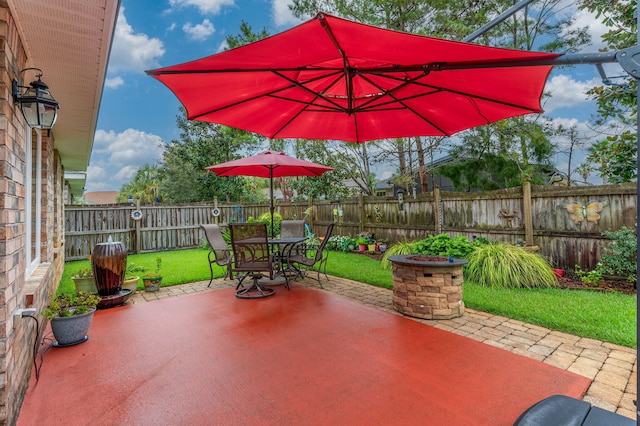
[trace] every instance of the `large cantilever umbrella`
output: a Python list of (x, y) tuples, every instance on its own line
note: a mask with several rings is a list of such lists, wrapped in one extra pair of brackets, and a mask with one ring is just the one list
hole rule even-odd
[(319, 176), (334, 169), (330, 167), (294, 158), (287, 155), (281, 152), (270, 151), (266, 151), (253, 156), (244, 158), (206, 167), (206, 169), (212, 171), (218, 176), (250, 176), (266, 178), (270, 179), (270, 199), (271, 229), (273, 233), (273, 218), (274, 214), (273, 193), (273, 178), (292, 176)]
[(186, 109), (188, 119), (218, 123), (258, 133), (271, 138), (298, 138), (340, 140), (354, 142), (396, 137), (450, 135), (463, 130), (507, 118), (541, 111), (540, 100), (551, 65), (540, 65), (540, 61), (550, 61), (560, 55), (498, 48), (432, 38), (374, 27), (319, 13), (315, 18), (284, 32), (253, 43), (187, 63), (146, 71), (173, 91)]

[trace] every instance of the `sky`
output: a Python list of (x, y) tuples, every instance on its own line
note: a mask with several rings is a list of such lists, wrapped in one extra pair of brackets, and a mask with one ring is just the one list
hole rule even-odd
[[(177, 64), (217, 53), (225, 49), (227, 35), (238, 35), (241, 21), (246, 21), (256, 33), (265, 28), (269, 34), (276, 34), (300, 23), (289, 11), (287, 5), (291, 0), (122, 0), (115, 32), (90, 163), (87, 173), (86, 191), (119, 191), (123, 185), (131, 181), (138, 169), (145, 164), (157, 164), (162, 158), (163, 144), (180, 137), (176, 122), (180, 104), (174, 95), (161, 83), (145, 74), (145, 70)], [(554, 70), (547, 81), (546, 90), (554, 95), (542, 104), (546, 115), (567, 126), (575, 125), (587, 135), (593, 134), (588, 129), (587, 120), (596, 110), (595, 102), (587, 99), (584, 92), (601, 81), (592, 65), (582, 65)], [(564, 13), (577, 13), (577, 23), (581, 26), (588, 25), (594, 44), (584, 51), (595, 52), (601, 47), (600, 38), (605, 28), (586, 13), (568, 9)], [(606, 64), (608, 76), (622, 74), (615, 64)], [(392, 170), (377, 170), (377, 179), (389, 178)], [(561, 171), (567, 160), (560, 154), (556, 159), (556, 165)]]

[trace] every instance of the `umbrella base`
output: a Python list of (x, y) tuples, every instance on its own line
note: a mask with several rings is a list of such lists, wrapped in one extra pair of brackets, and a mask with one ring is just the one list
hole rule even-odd
[(265, 298), (271, 296), (275, 294), (275, 289), (267, 287), (264, 287), (259, 283), (261, 275), (256, 275), (258, 276), (253, 276), (253, 282), (251, 286), (247, 288), (243, 288), (236, 291), (236, 297), (244, 299), (252, 299)]
[(259, 285), (269, 285), (267, 286), (281, 285), (286, 284), (287, 281), (285, 277), (281, 275), (279, 275), (271, 279), (268, 277), (264, 277), (258, 280)]

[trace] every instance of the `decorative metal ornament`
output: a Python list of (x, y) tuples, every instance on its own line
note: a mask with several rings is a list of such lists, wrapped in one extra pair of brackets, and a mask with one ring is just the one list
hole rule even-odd
[(132, 219), (137, 221), (141, 219), (142, 218), (142, 214), (141, 210), (138, 209), (131, 212), (131, 217)]

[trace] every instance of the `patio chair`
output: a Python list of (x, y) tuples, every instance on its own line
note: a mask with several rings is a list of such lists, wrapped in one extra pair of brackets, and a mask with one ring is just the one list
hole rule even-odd
[[(325, 246), (332, 234), (335, 223), (331, 223), (328, 227), (319, 247), (305, 247), (307, 248), (303, 254), (289, 256), (288, 261), (290, 263), (297, 267), (301, 276), (304, 276), (304, 271), (316, 270), (317, 274), (317, 280), (321, 288), (323, 288), (320, 278), (320, 274), (323, 273), (328, 281), (330, 279), (326, 273), (326, 264), (328, 257), (328, 252), (325, 248)], [(314, 255), (310, 256), (311, 252)]]
[(305, 220), (283, 220), (281, 223), (281, 238), (296, 237), (303, 237), (305, 234)]
[(232, 261), (232, 253), (223, 237), (219, 226), (215, 224), (200, 224), (205, 233), (205, 236), (211, 248), (208, 254), (208, 259), (210, 271), (210, 280), (208, 287), (210, 286), (214, 278), (212, 265), (215, 263), (224, 269), (224, 280), (230, 275), (229, 266)]
[[(252, 223), (233, 223), (229, 224), (231, 232), (231, 242), (234, 255), (234, 259), (230, 267), (230, 273), (232, 277), (234, 273), (246, 274), (238, 277), (239, 282), (236, 288), (236, 297), (248, 299), (269, 297), (275, 293), (274, 288), (260, 286), (259, 280), (267, 274), (270, 279), (274, 279), (274, 261), (270, 251), (266, 224), (258, 222)], [(252, 281), (252, 286), (244, 287), (243, 282), (248, 276)]]
[[(300, 237), (305, 237), (305, 228), (306, 222), (303, 220), (283, 220), (281, 223), (281, 230), (280, 234), (281, 238)], [(282, 254), (286, 260), (291, 254), (303, 254), (299, 249), (299, 244), (298, 244), (287, 247), (287, 252)]]

